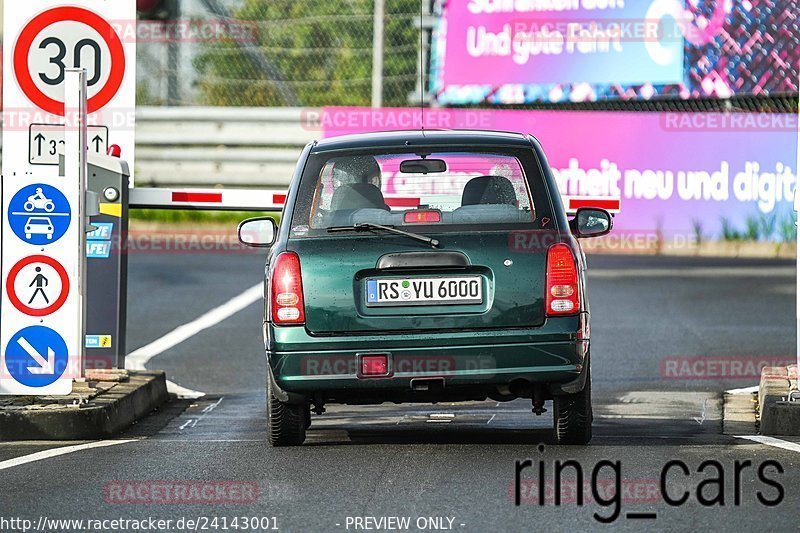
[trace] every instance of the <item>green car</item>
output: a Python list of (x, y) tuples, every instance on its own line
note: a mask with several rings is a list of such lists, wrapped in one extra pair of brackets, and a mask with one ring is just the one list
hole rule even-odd
[(276, 447), (303, 444), (312, 413), (322, 414), (326, 403), (365, 404), (531, 399), (534, 413), (542, 414), (545, 401), (553, 399), (556, 441), (566, 444), (586, 444), (592, 437), (589, 323), (584, 256), (576, 238), (596, 236), (610, 232), (613, 218), (603, 209), (584, 208), (569, 222), (556, 183), (539, 142), (531, 136), (487, 131), (412, 131), (343, 136), (309, 144), (302, 153), (290, 187), (280, 227), (270, 218), (249, 219), (239, 226), (239, 237), (246, 245), (268, 247), (264, 333), (269, 372), (267, 390), (269, 442)]

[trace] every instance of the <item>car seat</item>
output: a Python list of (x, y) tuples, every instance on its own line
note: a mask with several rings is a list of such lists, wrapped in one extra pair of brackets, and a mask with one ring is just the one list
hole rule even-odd
[(330, 226), (353, 225), (353, 215), (357, 212), (368, 209), (373, 209), (381, 211), (381, 213), (390, 211), (389, 207), (385, 202), (382, 192), (377, 186), (369, 183), (356, 183), (339, 186), (335, 191), (331, 200), (331, 212)]
[(519, 209), (516, 192), (512, 183), (507, 177), (490, 175), (473, 178), (467, 183), (462, 194), (462, 205), (453, 212), (453, 224), (489, 223), (503, 223), (530, 222), (531, 215)]

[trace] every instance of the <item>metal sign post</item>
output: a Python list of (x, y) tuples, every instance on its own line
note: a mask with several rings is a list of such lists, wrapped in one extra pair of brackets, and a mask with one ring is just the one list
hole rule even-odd
[[(795, 224), (796, 228), (796, 355), (797, 377), (800, 378), (800, 182), (797, 182), (795, 188), (794, 203), (793, 207), (797, 217)], [(791, 391), (789, 397), (790, 401), (800, 401), (800, 380), (796, 378), (794, 387)], [(796, 169), (800, 172), (800, 131), (797, 131)], [(798, 104), (800, 107), (800, 94), (798, 97)], [(800, 118), (800, 108), (798, 108), (798, 118)]]
[[(796, 286), (796, 359), (798, 378), (800, 378), (800, 183), (796, 183), (794, 202), (794, 211), (798, 214), (798, 218), (796, 222)], [(796, 170), (800, 173), (800, 130), (797, 134)], [(795, 388), (790, 396), (794, 400), (800, 400), (800, 379), (796, 379), (795, 384)], [(798, 96), (798, 104), (800, 107), (800, 96)], [(800, 108), (798, 108), (799, 117), (800, 119)]]
[(75, 369), (80, 374), (72, 377), (82, 380), (85, 376), (85, 365), (86, 283), (87, 272), (86, 257), (86, 243), (85, 234), (90, 222), (86, 213), (87, 174), (87, 72), (83, 69), (67, 69), (65, 75), (65, 126), (64, 130), (65, 146), (65, 171), (64, 176), (66, 184), (77, 184), (77, 214), (74, 218), (80, 236), (77, 240), (77, 274), (75, 278), (78, 314), (77, 325), (80, 340)]
[(383, 104), (383, 80), (384, 58), (384, 37), (385, 15), (385, 0), (374, 0), (373, 37), (373, 54), (372, 77), (372, 92), (371, 99), (373, 108), (381, 108)]

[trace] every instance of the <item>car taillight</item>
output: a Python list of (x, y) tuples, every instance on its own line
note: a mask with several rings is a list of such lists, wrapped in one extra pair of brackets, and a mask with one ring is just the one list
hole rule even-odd
[(407, 224), (412, 224), (437, 223), (441, 222), (441, 213), (438, 211), (432, 211), (429, 210), (425, 211), (410, 211), (405, 213), (404, 218), (404, 222)]
[(282, 252), (275, 260), (272, 272), (270, 291), (271, 307), (271, 318), (273, 323), (277, 325), (296, 325), (303, 324), (305, 320), (302, 280), (299, 256), (293, 252)]
[(364, 355), (360, 357), (361, 361), (360, 366), (360, 375), (364, 377), (389, 376), (389, 369), (388, 354), (376, 354), (374, 355)]
[(573, 315), (580, 312), (580, 293), (577, 266), (575, 258), (570, 247), (560, 242), (550, 247), (547, 258), (546, 315), (551, 316)]

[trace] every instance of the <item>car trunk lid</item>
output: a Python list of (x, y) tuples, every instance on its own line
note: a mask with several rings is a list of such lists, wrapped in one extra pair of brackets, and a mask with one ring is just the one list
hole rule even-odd
[(290, 240), (288, 249), (298, 253), (302, 270), (307, 330), (313, 334), (326, 335), (371, 334), (442, 330), (461, 330), (541, 326), (544, 322), (544, 289), (546, 269), (546, 251), (526, 249), (524, 254), (514, 247), (515, 237), (513, 231), (446, 233), (435, 235), (441, 244), (439, 249), (430, 248), (405, 237), (385, 234), (345, 235)]

